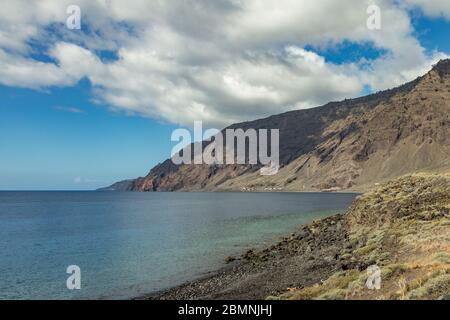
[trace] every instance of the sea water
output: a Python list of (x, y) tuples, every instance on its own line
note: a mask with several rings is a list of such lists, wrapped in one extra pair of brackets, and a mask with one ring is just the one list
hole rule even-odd
[[(261, 247), (296, 229), (299, 225), (346, 210), (356, 194), (310, 193), (142, 193), (108, 192), (0, 192), (0, 299), (126, 299), (165, 289), (202, 276), (223, 267), (226, 256), (237, 255), (250, 248)], [(66, 283), (71, 274), (66, 273), (68, 266), (79, 266), (81, 290), (68, 290)]]

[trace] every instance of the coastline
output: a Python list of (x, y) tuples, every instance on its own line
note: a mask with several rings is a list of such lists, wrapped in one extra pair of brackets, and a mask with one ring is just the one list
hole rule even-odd
[(341, 232), (343, 214), (339, 214), (311, 223), (313, 224), (299, 226), (296, 231), (269, 246), (256, 250), (249, 250), (238, 257), (229, 257), (230, 262), (220, 269), (195, 280), (164, 290), (135, 298), (139, 300), (203, 300), (207, 299), (220, 300), (239, 299), (246, 300), (265, 299), (269, 296), (284, 293), (288, 287), (305, 286), (324, 279), (343, 266), (333, 257), (340, 249), (345, 239), (345, 232)]
[[(346, 213), (332, 216), (301, 226), (294, 232), (277, 243), (258, 250), (250, 250), (237, 257), (228, 257), (229, 265), (202, 278), (162, 291), (136, 298), (147, 300), (253, 300), (276, 299), (298, 300), (321, 299), (354, 300), (395, 299), (450, 299), (450, 174), (414, 174), (394, 180), (356, 198)], [(383, 281), (380, 290), (373, 290), (367, 284), (369, 267), (375, 267), (379, 270)]]

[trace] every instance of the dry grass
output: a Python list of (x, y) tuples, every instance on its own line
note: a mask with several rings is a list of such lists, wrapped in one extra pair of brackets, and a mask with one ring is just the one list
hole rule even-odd
[(436, 299), (450, 293), (450, 177), (445, 175), (421, 174), (407, 176), (388, 183), (377, 190), (359, 197), (352, 206), (346, 217), (349, 229), (349, 242), (356, 247), (348, 251), (344, 249), (340, 258), (367, 266), (375, 263), (381, 268), (382, 286), (381, 290), (369, 290), (365, 285), (367, 274), (365, 268), (354, 269), (338, 272), (322, 283), (307, 288), (291, 291), (279, 297), (285, 299)]

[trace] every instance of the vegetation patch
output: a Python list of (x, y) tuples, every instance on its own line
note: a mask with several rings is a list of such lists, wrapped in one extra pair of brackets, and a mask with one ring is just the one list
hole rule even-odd
[[(438, 299), (450, 293), (450, 179), (449, 175), (424, 174), (408, 175), (390, 182), (374, 191), (363, 195), (357, 198), (344, 218), (348, 234), (348, 238), (339, 256), (345, 270), (336, 272), (326, 280), (309, 287), (289, 291), (278, 297), (284, 299)], [(371, 290), (365, 285), (368, 277), (367, 268), (372, 265), (376, 265), (380, 268), (382, 285), (380, 290)]]

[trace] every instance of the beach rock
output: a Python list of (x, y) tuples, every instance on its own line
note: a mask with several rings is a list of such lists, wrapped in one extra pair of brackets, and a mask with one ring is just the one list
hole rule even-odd
[(232, 256), (229, 256), (225, 258), (225, 261), (227, 264), (232, 262), (236, 261), (236, 258)]

